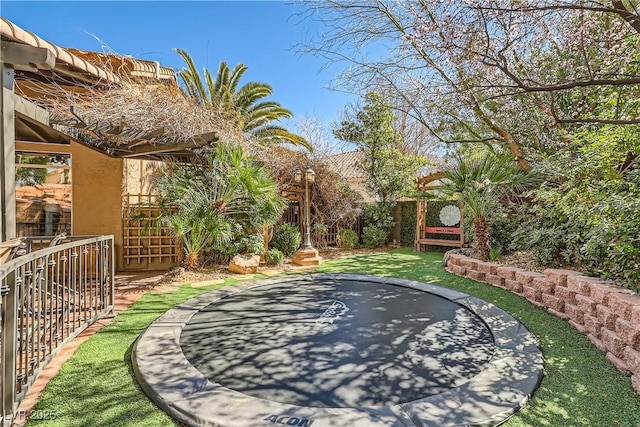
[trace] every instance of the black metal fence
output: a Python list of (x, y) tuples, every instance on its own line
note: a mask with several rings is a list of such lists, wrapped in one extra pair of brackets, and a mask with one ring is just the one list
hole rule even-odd
[[(0, 265), (0, 331), (1, 377), (0, 384), (2, 420), (2, 427), (10, 426), (20, 402), (39, 373), (65, 344), (93, 323), (114, 310), (114, 244), (113, 235), (77, 239), (71, 238), (60, 241), (51, 237), (34, 239), (29, 246), (33, 251)], [(38, 247), (47, 246), (47, 239), (56, 245), (37, 250)]]

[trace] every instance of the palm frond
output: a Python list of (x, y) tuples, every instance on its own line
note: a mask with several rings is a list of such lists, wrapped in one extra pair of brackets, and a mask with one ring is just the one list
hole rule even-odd
[(252, 132), (252, 135), (258, 143), (264, 145), (288, 143), (306, 148), (307, 150), (312, 151), (312, 148), (309, 142), (301, 136), (295, 134), (282, 127), (273, 125), (271, 126), (267, 126), (257, 129)]
[(208, 99), (206, 91), (195, 64), (193, 60), (186, 51), (178, 48), (174, 50), (180, 55), (187, 65), (187, 68), (178, 72), (179, 77), (181, 78), (188, 91), (189, 95), (197, 100), (199, 104), (204, 105), (205, 101)]
[(230, 77), (228, 81), (228, 89), (231, 93), (235, 93), (240, 80), (249, 67), (241, 63), (238, 63), (234, 68), (231, 73)]

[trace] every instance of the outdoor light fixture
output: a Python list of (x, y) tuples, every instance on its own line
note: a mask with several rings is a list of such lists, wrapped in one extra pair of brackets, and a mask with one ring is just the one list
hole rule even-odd
[(312, 244), (310, 234), (310, 210), (309, 206), (310, 202), (310, 198), (309, 185), (315, 182), (315, 176), (316, 174), (311, 167), (307, 167), (304, 172), (297, 168), (293, 171), (295, 183), (300, 183), (304, 180), (305, 185), (304, 198), (304, 229), (305, 229), (303, 242), (299, 250), (294, 255), (293, 262), (299, 265), (318, 265), (321, 259)]
[[(309, 184), (315, 182), (315, 172), (309, 167), (304, 171), (305, 185), (304, 201), (305, 203), (305, 230), (304, 239), (303, 243), (301, 247), (304, 249), (308, 249), (313, 248), (311, 241), (310, 234), (310, 225), (309, 202), (310, 197), (309, 188)], [(300, 181), (302, 178), (302, 173), (299, 169), (294, 172), (294, 177), (298, 177), (298, 173), (300, 176)]]
[(310, 167), (305, 170), (305, 180), (309, 182), (310, 183), (314, 183), (315, 181), (315, 173)]

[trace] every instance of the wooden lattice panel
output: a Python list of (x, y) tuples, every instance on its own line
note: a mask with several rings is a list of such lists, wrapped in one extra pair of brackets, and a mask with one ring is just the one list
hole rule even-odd
[(179, 260), (179, 251), (169, 229), (159, 225), (157, 219), (162, 211), (156, 206), (156, 195), (126, 194), (123, 203), (124, 208), (123, 213), (124, 217), (123, 226), (123, 246), (125, 267), (138, 269), (145, 268), (149, 270), (165, 268), (171, 264), (177, 264)]

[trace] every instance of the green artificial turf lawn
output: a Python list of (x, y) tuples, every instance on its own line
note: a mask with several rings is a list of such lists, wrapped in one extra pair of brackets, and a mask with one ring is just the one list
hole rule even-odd
[[(545, 358), (545, 378), (528, 405), (503, 425), (510, 427), (531, 426), (604, 426), (640, 426), (640, 398), (631, 387), (629, 377), (620, 374), (589, 341), (566, 322), (531, 304), (525, 299), (502, 289), (449, 274), (442, 268), (442, 253), (417, 253), (407, 249), (399, 249), (389, 253), (371, 254), (329, 261), (319, 267), (318, 272), (350, 272), (400, 277), (429, 282), (468, 293), (491, 302), (506, 310), (525, 323), (538, 338)], [(113, 324), (105, 327), (83, 344), (47, 387), (35, 409), (56, 411), (57, 419), (42, 421), (31, 420), (27, 425), (76, 426), (165, 426), (175, 424), (170, 418), (152, 404), (138, 387), (132, 375), (130, 356), (133, 343), (146, 326), (166, 310), (187, 299), (209, 289), (194, 289), (182, 285), (176, 292), (157, 295), (148, 293), (127, 310), (117, 316)]]

